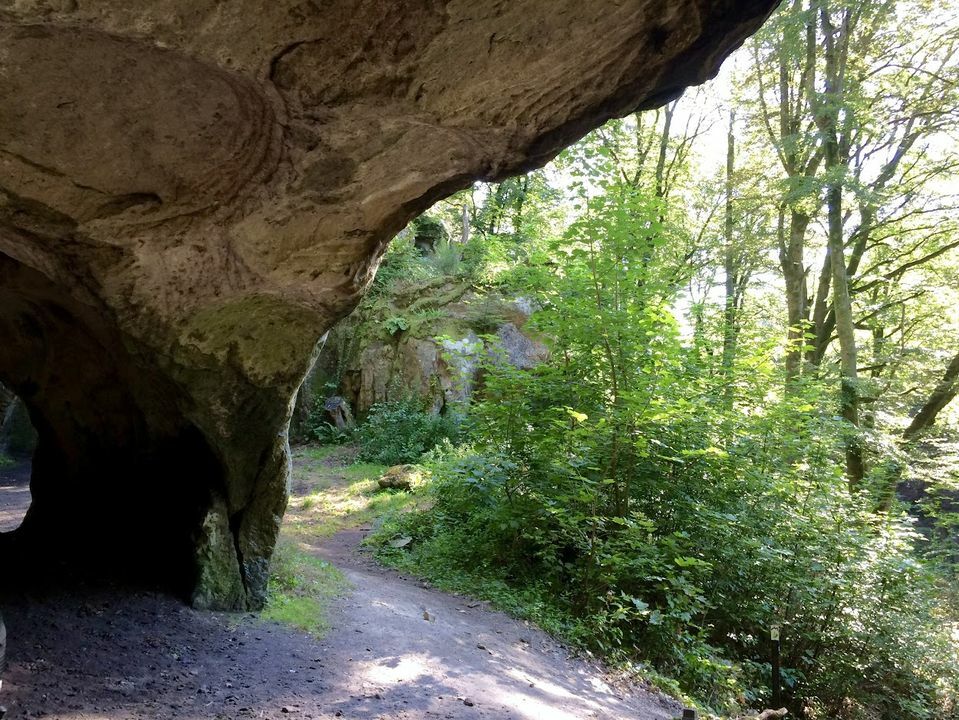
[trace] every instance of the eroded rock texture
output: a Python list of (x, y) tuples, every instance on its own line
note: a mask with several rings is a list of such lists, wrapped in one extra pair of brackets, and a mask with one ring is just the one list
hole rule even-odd
[(0, 0), (0, 380), (24, 398), (40, 436), (32, 485), (34, 503), (21, 531), (1, 540), (7, 558), (97, 560), (115, 572), (138, 568), (171, 573), (202, 607), (253, 608), (263, 601), (268, 560), (285, 503), (288, 471), (287, 425), (292, 397), (310, 363), (317, 339), (359, 300), (390, 237), (433, 201), (479, 178), (495, 179), (544, 163), (564, 146), (610, 117), (662, 102), (714, 72), (722, 58), (764, 19), (775, 0), (274, 0)]

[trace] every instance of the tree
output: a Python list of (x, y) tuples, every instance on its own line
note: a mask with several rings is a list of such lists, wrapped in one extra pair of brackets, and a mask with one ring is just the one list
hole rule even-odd
[(959, 391), (959, 352), (952, 359), (941, 379), (909, 425), (903, 433), (903, 437), (907, 440), (911, 440), (933, 425), (938, 415), (956, 396)]

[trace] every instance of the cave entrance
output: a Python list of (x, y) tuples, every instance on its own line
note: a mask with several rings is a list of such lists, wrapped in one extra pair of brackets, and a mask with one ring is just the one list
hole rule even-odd
[(29, 414), (22, 400), (6, 387), (0, 385), (0, 533), (10, 532), (18, 528), (22, 522), (31, 503), (30, 480), (33, 453), (37, 442), (37, 433), (30, 419)]

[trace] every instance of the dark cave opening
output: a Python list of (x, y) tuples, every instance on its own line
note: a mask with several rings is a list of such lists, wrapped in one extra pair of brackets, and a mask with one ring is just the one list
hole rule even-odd
[(0, 375), (10, 421), (7, 451), (10, 482), (0, 486), (10, 504), (10, 521), (0, 526), (0, 555), (3, 559), (6, 586), (11, 588), (50, 587), (74, 580), (105, 580), (159, 587), (187, 598), (196, 579), (195, 542), (214, 495), (222, 494), (222, 466), (206, 439), (183, 415), (176, 389), (162, 384), (130, 343), (117, 336), (97, 310), (67, 297), (41, 275), (0, 254)]

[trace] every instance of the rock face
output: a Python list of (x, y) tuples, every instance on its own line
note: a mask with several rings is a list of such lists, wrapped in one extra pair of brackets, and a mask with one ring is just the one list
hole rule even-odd
[(483, 365), (488, 362), (505, 362), (526, 370), (544, 362), (550, 353), (545, 343), (525, 326), (533, 309), (528, 299), (507, 297), (501, 291), (478, 287), (462, 276), (410, 277), (400, 276), (389, 285), (369, 294), (355, 311), (335, 325), (322, 344), (315, 365), (300, 388), (290, 434), (297, 440), (307, 440), (317, 419), (329, 421), (319, 410), (317, 399), (335, 391), (362, 421), (374, 404), (410, 400), (435, 414), (461, 410), (481, 384)]
[(279, 0), (272, 2), (201, 0), (0, 0), (0, 380), (24, 399), (39, 435), (32, 482), (33, 506), (17, 535), (0, 537), (0, 551), (39, 564), (50, 558), (97, 559), (114, 574), (126, 570), (167, 571), (202, 607), (253, 608), (264, 600), (269, 558), (286, 502), (289, 461), (286, 431), (293, 396), (311, 362), (317, 340), (364, 293), (389, 238), (433, 201), (479, 178), (495, 179), (543, 164), (568, 143), (612, 116), (661, 103), (712, 74), (731, 49), (764, 20), (775, 0), (514, 0)]

